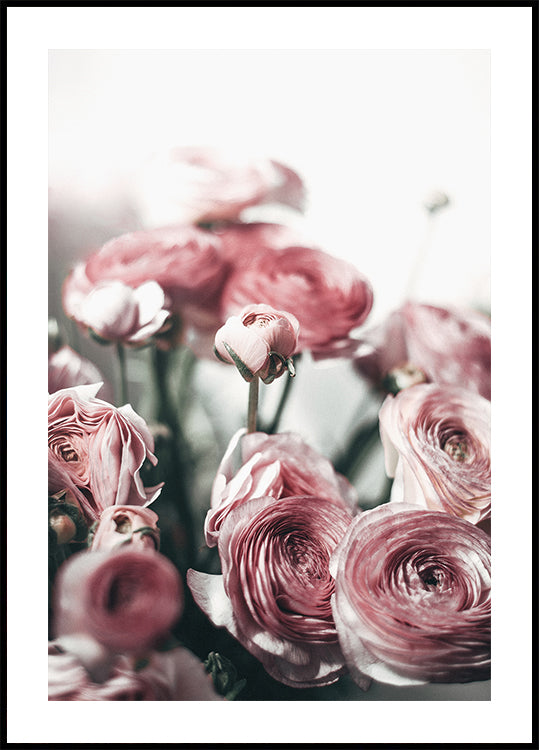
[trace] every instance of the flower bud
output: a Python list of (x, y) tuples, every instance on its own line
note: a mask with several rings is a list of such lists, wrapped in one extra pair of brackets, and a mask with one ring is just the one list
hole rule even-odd
[(235, 364), (245, 381), (251, 382), (255, 376), (259, 376), (265, 383), (270, 383), (287, 370), (291, 376), (296, 375), (290, 358), (297, 348), (299, 329), (299, 323), (293, 314), (276, 310), (265, 304), (254, 304), (244, 308), (239, 315), (230, 317), (216, 333), (214, 352), (221, 361)]
[(383, 381), (384, 388), (390, 393), (395, 394), (404, 389), (412, 386), (427, 382), (427, 378), (424, 372), (409, 362), (403, 365), (392, 369), (388, 372)]

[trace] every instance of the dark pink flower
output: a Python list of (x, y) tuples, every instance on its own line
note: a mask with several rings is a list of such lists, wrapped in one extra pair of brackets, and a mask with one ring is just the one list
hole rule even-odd
[(152, 436), (144, 420), (128, 405), (118, 408), (95, 397), (100, 387), (98, 383), (58, 391), (49, 396), (48, 419), (48, 435), (49, 449), (54, 455), (75, 486), (82, 490), (94, 515), (98, 515), (107, 507), (114, 505), (148, 505), (159, 495), (162, 485), (149, 488), (144, 487), (140, 471), (146, 459), (155, 466), (157, 459), (153, 453), (154, 443)]
[(433, 682), (465, 682), (488, 679), (490, 675), (490, 539), (484, 532), (468, 522), (445, 513), (424, 510), (412, 505), (389, 503), (367, 511), (353, 521), (331, 558), (330, 569), (335, 579), (333, 611), (341, 647), (352, 676), (361, 687), (366, 688), (371, 678), (381, 682), (397, 685), (409, 685)]
[(162, 700), (172, 701), (189, 700), (223, 700), (222, 696), (216, 693), (211, 677), (206, 673), (202, 664), (189, 650), (180, 647), (164, 652), (152, 651), (145, 660), (149, 663), (138, 669), (129, 657), (121, 655), (116, 657), (107, 679), (101, 682), (94, 681), (82, 663), (76, 655), (64, 650), (57, 641), (49, 642), (48, 675), (48, 700), (53, 701), (120, 701), (143, 700), (151, 701)]
[[(173, 344), (177, 339), (188, 340), (198, 332), (215, 331), (221, 322), (218, 308), (220, 293), (229, 267), (222, 256), (219, 238), (211, 233), (195, 227), (183, 226), (172, 226), (153, 230), (133, 232), (111, 239), (89, 257), (86, 262), (77, 266), (65, 281), (63, 289), (63, 304), (68, 316), (78, 318), (81, 300), (96, 287), (100, 288), (106, 282), (120, 282), (134, 291), (149, 282), (156, 282), (166, 298), (161, 307), (154, 305), (140, 316), (155, 331), (162, 309), (175, 314), (175, 324), (163, 339), (164, 343)], [(134, 303), (133, 291), (129, 298), (125, 293), (113, 303), (112, 318), (116, 327), (123, 321), (118, 315), (118, 306), (131, 310), (133, 319), (141, 311)], [(125, 326), (131, 331), (131, 318), (126, 321)], [(106, 325), (108, 321), (98, 320), (100, 326)], [(99, 319), (99, 309), (95, 315)], [(154, 315), (148, 319), (152, 310)]]
[(246, 155), (203, 147), (177, 147), (162, 156), (156, 157), (143, 172), (136, 186), (139, 209), (146, 224), (153, 225), (174, 222), (197, 223), (237, 220), (246, 208), (263, 204), (280, 204), (302, 211), (305, 200), (305, 189), (301, 178), (290, 168), (276, 161), (263, 158), (250, 158)]
[(407, 302), (389, 316), (385, 322), (363, 335), (354, 362), (356, 370), (375, 383), (381, 384), (393, 369), (410, 366), (423, 372), (427, 381), (445, 385), (456, 385), (472, 390), (490, 400), (491, 382), (491, 344), (490, 321), (488, 317), (473, 310), (449, 309), (411, 302)]
[(373, 299), (371, 286), (362, 274), (350, 263), (329, 255), (298, 236), (295, 241), (292, 232), (278, 225), (251, 224), (242, 226), (225, 227), (219, 233), (227, 257), (235, 266), (224, 288), (222, 299), (222, 312), (224, 319), (237, 314), (248, 304), (263, 303), (294, 314), (300, 325), (298, 351), (309, 349), (316, 357), (333, 357), (347, 354), (358, 345), (350, 337), (351, 332), (363, 323), (371, 310)]
[(101, 550), (110, 550), (127, 545), (141, 549), (155, 550), (159, 548), (160, 532), (157, 526), (158, 520), (158, 515), (150, 509), (126, 505), (115, 505), (104, 509), (101, 513), (97, 527), (92, 533), (90, 547), (92, 551)]
[(67, 315), (78, 323), (80, 327), (105, 341), (112, 341), (131, 346), (141, 346), (147, 344), (153, 337), (164, 333), (171, 324), (170, 315), (163, 290), (155, 281), (147, 281), (133, 288), (120, 281), (101, 281), (96, 284), (89, 282), (83, 267), (79, 265), (74, 270), (65, 286), (64, 295), (64, 306)]
[[(80, 385), (86, 385), (105, 380), (100, 371), (91, 361), (81, 356), (69, 346), (65, 345), (49, 354), (48, 361), (48, 392), (53, 393), (62, 389)], [(105, 400), (110, 400), (112, 396), (112, 391), (109, 384), (104, 383), (101, 392)]]
[(491, 496), (490, 424), (491, 402), (472, 391), (454, 387), (423, 383), (401, 391), (395, 396), (388, 395), (381, 408), (379, 416), (381, 437), (384, 448), (387, 474), (394, 478), (391, 500), (419, 504), (429, 509), (444, 511), (477, 524), (490, 516)]
[(282, 433), (274, 435), (258, 432), (247, 434), (244, 428), (234, 435), (223, 457), (212, 486), (211, 507), (206, 516), (205, 527), (206, 542), (210, 547), (216, 545), (222, 523), (232, 509), (254, 498), (268, 496), (278, 499), (300, 495), (311, 495), (321, 497), (353, 512), (357, 507), (357, 493), (345, 477), (336, 473), (330, 461), (308, 446), (299, 435), (292, 433)]
[[(215, 352), (219, 359), (236, 365), (244, 378), (249, 382), (256, 376), (260, 377), (265, 383), (269, 383), (287, 371), (288, 361), (297, 348), (299, 325), (295, 316), (289, 313), (275, 310), (267, 305), (259, 304), (246, 306), (238, 315), (230, 317), (215, 335)], [(290, 374), (295, 373), (292, 366)]]
[(187, 574), (187, 582), (197, 603), (217, 627), (225, 627), (248, 650), (259, 659), (270, 675), (285, 684), (298, 687), (332, 684), (344, 671), (330, 604), (334, 583), (328, 569), (329, 557), (353, 518), (349, 511), (337, 504), (319, 497), (304, 496), (282, 498), (277, 502), (271, 497), (259, 498), (242, 503), (230, 510), (221, 527), (218, 546), (223, 575), (211, 575), (191, 570)]
[(113, 551), (84, 551), (71, 556), (60, 566), (55, 583), (54, 616), (54, 633), (60, 644), (72, 651), (78, 650), (72, 644), (82, 640), (87, 642), (89, 638), (111, 653), (142, 653), (167, 634), (180, 615), (183, 608), (183, 592), (180, 577), (172, 562), (158, 552), (127, 546)]

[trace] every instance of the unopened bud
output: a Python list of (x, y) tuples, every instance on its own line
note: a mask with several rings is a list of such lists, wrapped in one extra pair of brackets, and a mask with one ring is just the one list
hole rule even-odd
[(394, 368), (388, 372), (383, 381), (383, 385), (386, 390), (391, 393), (396, 394), (400, 391), (415, 385), (427, 382), (427, 378), (424, 372), (410, 363)]

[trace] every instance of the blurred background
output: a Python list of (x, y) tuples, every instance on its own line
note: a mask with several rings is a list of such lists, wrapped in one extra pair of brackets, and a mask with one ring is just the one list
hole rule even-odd
[[(280, 221), (299, 229), (327, 252), (354, 263), (369, 279), (374, 289), (374, 306), (367, 324), (375, 324), (408, 297), (431, 304), (467, 306), (490, 312), (490, 53), (481, 50), (49, 50), (49, 315), (57, 319), (69, 344), (97, 365), (113, 384), (118, 374), (112, 351), (80, 335), (66, 319), (61, 306), (61, 286), (71, 267), (111, 237), (154, 223), (174, 221), (165, 195), (156, 184), (148, 196), (148, 171), (153, 160), (174, 146), (209, 145), (282, 161), (300, 174), (308, 191), (306, 214), (268, 207), (253, 209), (253, 219)], [(318, 365), (304, 358), (280, 428), (298, 430), (316, 450), (333, 459), (363, 413), (367, 388), (346, 362)], [(219, 435), (199, 490), (198, 522), (201, 530), (211, 480), (228, 440), (245, 419), (247, 387), (236, 371), (211, 360), (197, 364), (197, 405), (192, 411), (189, 429), (200, 441), (209, 435), (208, 411)], [(405, 690), (379, 685), (359, 697), (363, 700), (489, 700), (491, 682), (472, 685), (430, 686)], [(375, 504), (385, 480), (382, 454), (378, 451), (355, 482), (365, 508)], [(134, 406), (144, 417), (145, 354), (132, 354), (127, 366)], [(272, 414), (284, 382), (279, 381), (261, 392), (261, 413)], [(334, 692), (319, 692), (319, 699), (356, 700), (360, 691), (339, 683)], [(450, 202), (430, 220), (426, 205), (437, 190), (447, 195)]]

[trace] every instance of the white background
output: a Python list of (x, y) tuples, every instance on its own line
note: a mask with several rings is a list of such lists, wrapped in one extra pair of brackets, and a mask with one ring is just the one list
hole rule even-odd
[[(521, 406), (529, 396), (530, 257), (531, 9), (394, 9), (114, 9), (8, 9), (8, 468), (8, 551), (10, 583), (8, 609), (8, 741), (278, 742), (528, 741), (530, 737), (529, 577), (517, 571), (530, 570), (529, 501), (530, 431), (528, 409)], [(492, 702), (452, 703), (433, 712), (422, 703), (342, 703), (324, 707), (299, 702), (279, 706), (280, 722), (268, 721), (266, 705), (246, 706), (231, 704), (208, 719), (205, 705), (189, 707), (188, 716), (162, 703), (138, 708), (135, 734), (133, 705), (47, 704), (45, 688), (45, 574), (40, 575), (46, 551), (41, 541), (40, 486), (34, 476), (45, 477), (44, 438), (45, 329), (47, 272), (47, 52), (61, 49), (51, 56), (50, 175), (57, 185), (72, 188), (74, 202), (123, 185), (134, 155), (142, 156), (155, 144), (217, 142), (219, 135), (288, 162), (303, 175), (312, 195), (306, 222), (331, 253), (353, 259), (370, 278), (384, 305), (401, 297), (406, 272), (424, 230), (421, 200), (430, 188), (444, 189), (454, 201), (438, 223), (422, 279), (417, 282), (417, 295), (435, 302), (454, 295), (466, 303), (488, 303), (489, 248), (492, 243), (493, 296), (494, 578), (496, 582)], [(489, 238), (489, 58), (492, 69), (492, 232)], [(497, 533), (496, 512), (503, 513), (503, 541)], [(184, 63), (198, 56), (203, 64)], [(515, 392), (522, 396), (515, 410)]]
[[(286, 220), (304, 228), (324, 249), (354, 262), (374, 283), (376, 318), (400, 302), (408, 290), (414, 262), (425, 238), (427, 216), (422, 202), (433, 189), (447, 192), (452, 203), (439, 217), (425, 261), (413, 287), (413, 294), (426, 301), (476, 305), (489, 309), (490, 233), (490, 54), (488, 50), (290, 50), (51, 50), (49, 58), (49, 178), (54, 203), (90, 210), (100, 218), (111, 214), (116, 203), (129, 202), (134, 178), (149, 155), (177, 145), (206, 144), (232, 148), (286, 162), (304, 178), (308, 191), (308, 208), (304, 219), (287, 215)], [(74, 237), (71, 247), (72, 256), (79, 251)]]

